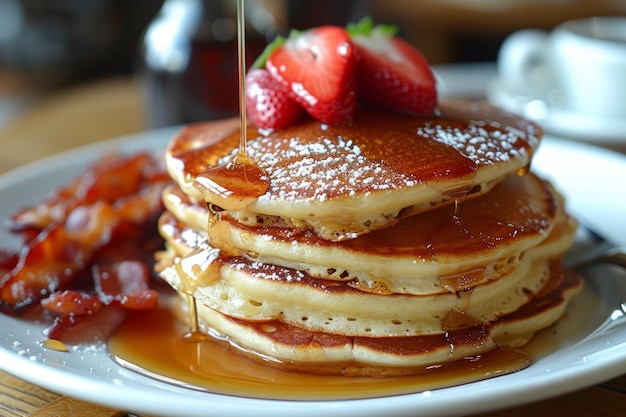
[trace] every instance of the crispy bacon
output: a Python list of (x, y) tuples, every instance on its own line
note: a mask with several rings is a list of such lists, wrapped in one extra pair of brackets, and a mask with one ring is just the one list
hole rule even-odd
[(74, 290), (67, 290), (57, 292), (46, 298), (41, 301), (41, 305), (47, 310), (60, 316), (64, 316), (77, 315), (81, 316), (94, 314), (102, 308), (102, 303), (97, 296)]
[(113, 305), (135, 310), (140, 309), (151, 309), (157, 307), (158, 300), (158, 296), (157, 292), (149, 287), (151, 274), (147, 266), (143, 263), (135, 261), (123, 261), (110, 266), (106, 266), (96, 265), (92, 268), (95, 285), (95, 289), (101, 302), (107, 305)]
[(19, 258), (19, 254), (15, 251), (12, 251), (0, 248), (0, 278), (6, 274), (16, 266)]
[(22, 209), (13, 215), (8, 229), (24, 238), (24, 245), (19, 254), (4, 250), (0, 251), (0, 299), (4, 307), (16, 312), (39, 303), (56, 317), (51, 327), (47, 330), (48, 334), (59, 335), (65, 329), (84, 320), (107, 305), (132, 309), (154, 309), (158, 303), (157, 291), (150, 289), (152, 254), (162, 243), (156, 229), (156, 220), (162, 210), (161, 193), (169, 179), (162, 165), (147, 153), (140, 153), (131, 156), (109, 155), (98, 161), (79, 177), (40, 204)]
[(135, 193), (142, 187), (144, 182), (153, 183), (167, 182), (167, 175), (161, 164), (148, 153), (140, 153), (123, 158), (115, 154), (107, 155), (92, 164), (89, 169), (66, 186), (62, 187), (52, 196), (39, 204), (19, 210), (9, 219), (8, 228), (15, 233), (27, 233), (27, 237), (39, 232), (50, 225), (63, 223), (73, 209), (81, 205), (89, 205), (99, 201), (105, 201), (111, 203)]

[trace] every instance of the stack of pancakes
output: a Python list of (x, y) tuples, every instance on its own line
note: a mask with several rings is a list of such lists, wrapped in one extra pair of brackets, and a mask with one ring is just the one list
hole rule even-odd
[(351, 125), (331, 126), (312, 120), (276, 132), (261, 132), (249, 127), (247, 147), (240, 146), (239, 120), (217, 121), (187, 126), (174, 137), (166, 152), (166, 165), (175, 183), (163, 194), (166, 208), (159, 225), (168, 249), (160, 255), (159, 274), (183, 296), (194, 297), (203, 331), (225, 341), (246, 354), (285, 369), (319, 373), (357, 375), (407, 375), (429, 366), (487, 352), (501, 345), (522, 346), (539, 330), (552, 324), (563, 314), (569, 299), (583, 286), (580, 278), (561, 269), (561, 258), (572, 243), (576, 222), (565, 212), (563, 200), (548, 182), (527, 171), (542, 132), (533, 124), (485, 104), (452, 101), (441, 104), (437, 116), (417, 118), (363, 109)]

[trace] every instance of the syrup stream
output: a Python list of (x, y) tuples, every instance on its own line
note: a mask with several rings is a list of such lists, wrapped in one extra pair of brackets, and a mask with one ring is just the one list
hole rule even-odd
[(246, 156), (247, 140), (246, 100), (246, 87), (245, 83), (246, 77), (246, 71), (245, 50), (246, 46), (245, 25), (245, 21), (244, 0), (238, 0), (237, 4), (238, 54), (239, 84), (239, 93), (240, 107), (239, 111), (240, 115), (240, 133), (239, 156)]
[[(234, 161), (234, 167), (245, 167), (244, 162), (249, 162), (246, 154), (247, 142), (247, 138), (246, 101), (246, 87), (245, 83), (246, 75), (246, 70), (245, 51), (246, 45), (244, 0), (237, 0), (237, 8), (236, 12), (237, 24), (238, 66), (239, 75), (240, 129), (240, 133), (239, 152)], [(201, 342), (206, 339), (206, 335), (199, 330), (196, 300), (192, 294), (187, 294), (187, 301), (189, 320), (189, 331), (182, 337), (185, 341), (193, 343)]]
[(197, 309), (196, 300), (194, 296), (190, 294), (187, 294), (187, 303), (189, 319), (189, 328), (188, 332), (184, 334), (183, 339), (185, 342), (196, 343), (205, 340), (207, 336), (202, 332), (200, 331), (198, 321)]
[(265, 174), (247, 154), (246, 88), (245, 84), (246, 72), (245, 50), (246, 46), (244, 0), (238, 0), (237, 5), (239, 87), (240, 109), (240, 132), (238, 153), (228, 162), (214, 166), (196, 176), (195, 184), (207, 201), (211, 201), (218, 206), (228, 207), (233, 210), (242, 210), (266, 192), (269, 187)]

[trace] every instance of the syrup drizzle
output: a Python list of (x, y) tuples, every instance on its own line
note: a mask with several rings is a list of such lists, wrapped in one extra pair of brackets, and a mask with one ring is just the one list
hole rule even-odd
[[(573, 331), (579, 331), (586, 309), (575, 308), (554, 325), (539, 332), (523, 350), (508, 348), (500, 346), (488, 352), (467, 357), (440, 365), (427, 366), (412, 376), (376, 378), (320, 375), (282, 370), (263, 360), (252, 360), (237, 349), (230, 348), (227, 341), (211, 337), (194, 344), (186, 343), (179, 335), (183, 326), (182, 320), (174, 315), (177, 296), (163, 293), (164, 302), (157, 311), (131, 311), (108, 342), (109, 355), (121, 366), (160, 381), (190, 389), (220, 394), (257, 398), (293, 400), (320, 400), (359, 399), (412, 393), (459, 385), (514, 372), (529, 366), (531, 362), (553, 352), (565, 343), (570, 343)], [(452, 329), (472, 323), (472, 318), (460, 312), (452, 311), (445, 319), (447, 327)], [(592, 305), (600, 302), (592, 292), (588, 292), (578, 302), (578, 307)]]
[(243, 157), (247, 155), (247, 129), (246, 110), (247, 106), (246, 101), (246, 86), (245, 82), (246, 78), (246, 71), (245, 50), (246, 46), (245, 25), (245, 19), (244, 0), (237, 0), (237, 7), (238, 49), (239, 88), (239, 93), (240, 107), (239, 111), (240, 115), (240, 134), (239, 153), (237, 158)]
[(183, 340), (187, 342), (194, 343), (200, 342), (206, 339), (207, 337), (204, 333), (200, 331), (198, 320), (196, 300), (193, 295), (187, 294), (187, 303), (189, 319), (189, 328), (188, 332), (183, 335)]
[(245, 16), (243, 0), (237, 0), (238, 51), (240, 118), (239, 152), (227, 162), (211, 168), (197, 176), (195, 182), (200, 191), (206, 196), (205, 200), (214, 202), (219, 206), (229, 202), (229, 206), (237, 210), (242, 210), (266, 192), (269, 187), (267, 176), (263, 171), (247, 153), (246, 87), (245, 83), (246, 75), (245, 46)]
[[(246, 86), (246, 68), (245, 51), (246, 45), (244, 0), (237, 0), (237, 32), (239, 83), (240, 121), (240, 128), (239, 151), (232, 161), (209, 170), (199, 178), (201, 188), (213, 195), (218, 195), (223, 200), (236, 196), (242, 206), (247, 206), (266, 191), (269, 185), (264, 178), (264, 174), (247, 154)], [(192, 294), (187, 294), (187, 300), (190, 330), (182, 337), (185, 341), (197, 343), (205, 340), (207, 336), (199, 330), (196, 300)], [(211, 227), (212, 222), (210, 220), (207, 227)], [(245, 191), (243, 198), (241, 191)]]
[(154, 311), (136, 311), (127, 316), (108, 343), (109, 353), (117, 363), (136, 372), (167, 383), (200, 391), (253, 398), (293, 400), (328, 400), (374, 398), (389, 395), (405, 394), (463, 384), (514, 372), (527, 367), (531, 361), (527, 353), (514, 349), (499, 347), (491, 351), (441, 365), (425, 366), (413, 376), (376, 378), (364, 377), (332, 376), (282, 370), (268, 362), (252, 360), (223, 341), (210, 337), (197, 343), (187, 343), (179, 336), (183, 326), (179, 319), (174, 316), (170, 307)]

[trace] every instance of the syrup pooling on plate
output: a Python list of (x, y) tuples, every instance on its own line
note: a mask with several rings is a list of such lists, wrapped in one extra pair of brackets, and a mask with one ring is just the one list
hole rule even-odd
[(330, 400), (367, 398), (402, 394), (457, 385), (499, 375), (510, 373), (528, 366), (530, 358), (521, 351), (502, 348), (496, 349), (486, 354), (476, 355), (447, 365), (426, 367), (416, 376), (397, 378), (354, 378), (342, 376), (326, 376), (280, 370), (268, 365), (245, 357), (235, 348), (230, 347), (227, 342), (210, 339), (196, 343), (186, 343), (180, 338), (186, 327), (172, 314), (171, 309), (162, 308), (155, 314), (134, 314), (127, 318), (108, 343), (109, 354), (121, 365), (147, 375), (189, 388), (221, 394), (257, 398), (296, 400)]
[[(184, 324), (174, 316), (171, 306), (164, 306), (157, 312), (135, 312), (127, 319), (108, 342), (109, 353), (115, 361), (138, 372), (189, 388), (222, 394), (255, 398), (298, 400), (330, 400), (367, 398), (410, 393), (452, 386), (510, 373), (528, 367), (530, 362), (538, 359), (555, 350), (562, 335), (557, 330), (550, 328), (543, 331), (523, 350), (504, 348), (498, 348), (485, 354), (474, 355), (452, 363), (425, 367), (417, 375), (398, 378), (391, 377), (383, 378), (328, 376), (286, 371), (277, 369), (267, 362), (252, 360), (236, 348), (231, 348), (225, 340), (210, 339), (194, 344), (185, 343), (180, 336), (185, 330)], [(464, 319), (448, 317), (450, 328)], [(533, 314), (527, 309), (511, 316), (512, 320), (524, 314)], [(575, 283), (569, 277), (561, 284), (566, 287)], [(545, 299), (556, 303), (559, 296), (555, 291), (554, 296)], [(532, 352), (532, 357), (528, 357), (527, 351)]]

